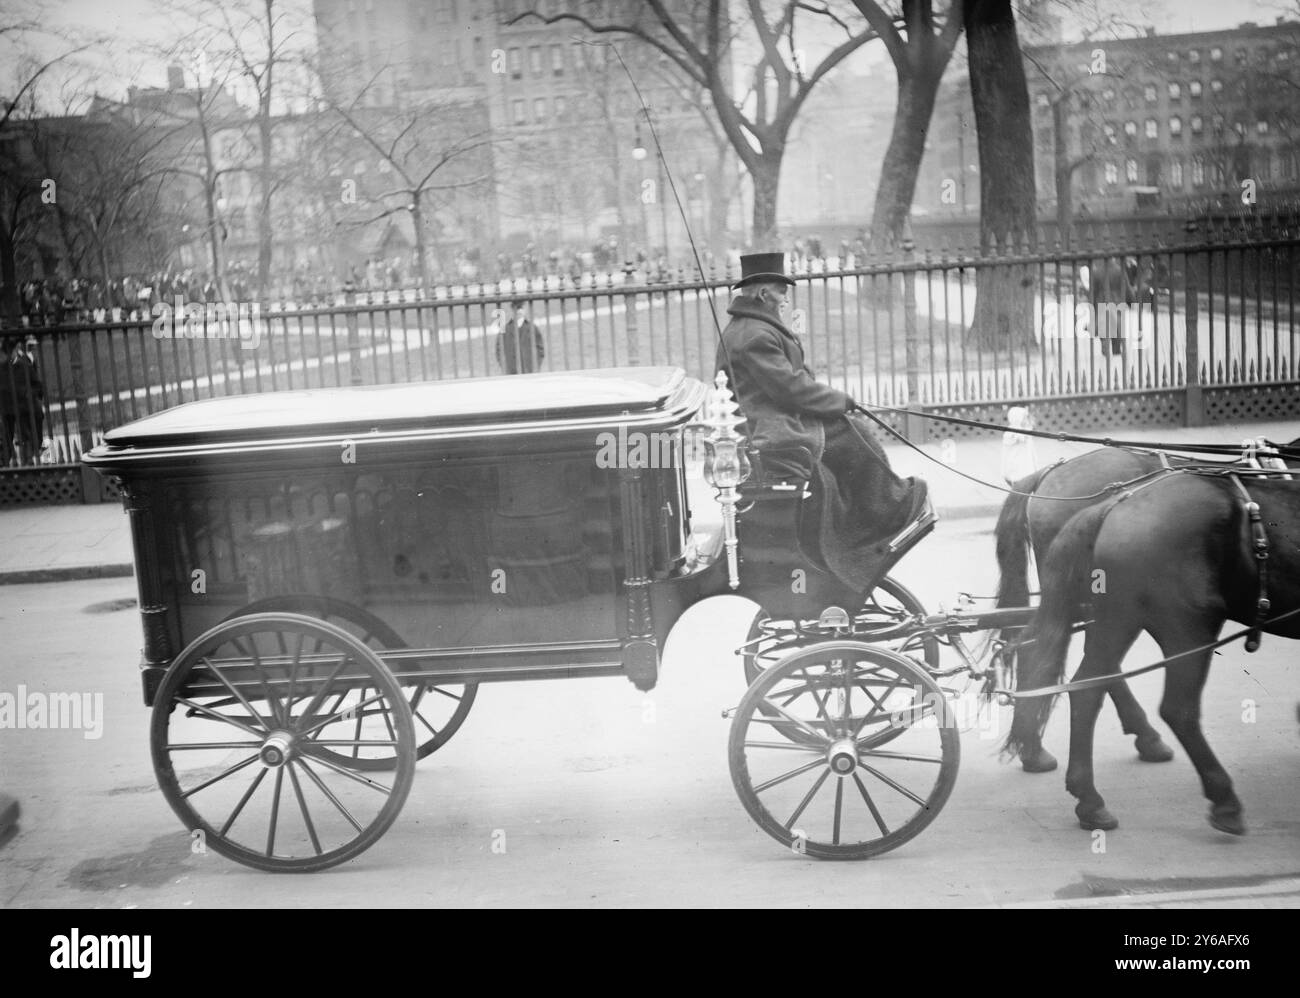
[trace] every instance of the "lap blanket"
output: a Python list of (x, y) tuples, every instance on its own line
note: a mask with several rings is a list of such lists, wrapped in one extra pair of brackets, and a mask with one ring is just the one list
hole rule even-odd
[(854, 591), (865, 595), (879, 580), (887, 553), (886, 543), (908, 523), (920, 483), (898, 477), (890, 466), (888, 458), (861, 417), (853, 414), (826, 423), (826, 447), (821, 461), (815, 465), (811, 484), (810, 512), (815, 519), (821, 558), (831, 572)]

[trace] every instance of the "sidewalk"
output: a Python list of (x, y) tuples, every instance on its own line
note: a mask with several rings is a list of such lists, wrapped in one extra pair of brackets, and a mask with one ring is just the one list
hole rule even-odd
[[(34, 506), (0, 509), (0, 584), (47, 582), (84, 578), (132, 576), (133, 559), (127, 515), (117, 503), (95, 505)], [(931, 429), (935, 440), (921, 447), (932, 461), (896, 442), (885, 447), (897, 473), (925, 478), (929, 485), (932, 501), (941, 520), (995, 516), (1005, 496), (996, 489), (976, 484), (935, 463), (947, 457), (956, 470), (1001, 485), (1001, 440), (955, 441), (950, 447), (944, 444), (942, 423)], [(1138, 441), (1237, 443), (1248, 437), (1265, 437), (1283, 443), (1300, 435), (1300, 422), (1261, 422), (1196, 428), (1165, 427), (1136, 429), (1119, 428), (1091, 435)], [(1035, 439), (1036, 463), (1041, 466), (1091, 450), (1091, 445)]]

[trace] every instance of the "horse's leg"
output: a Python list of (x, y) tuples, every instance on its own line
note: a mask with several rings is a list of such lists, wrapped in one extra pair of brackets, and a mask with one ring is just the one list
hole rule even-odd
[(1108, 691), (1121, 722), (1123, 733), (1136, 736), (1135, 743), (1140, 759), (1149, 762), (1166, 762), (1173, 759), (1173, 751), (1162, 739), (1160, 734), (1150, 723), (1146, 714), (1126, 682), (1122, 681), (1110, 684)]
[[(1233, 789), (1232, 782), (1206, 741), (1200, 725), (1200, 701), (1213, 654), (1211, 649), (1188, 657), (1170, 665), (1166, 671), (1165, 688), (1160, 707), (1160, 714), (1176, 735), (1200, 776), (1204, 794), (1211, 803), (1209, 823), (1218, 830), (1237, 835), (1246, 833), (1241, 804)], [(1166, 657), (1215, 641), (1221, 621), (1213, 625), (1201, 616), (1183, 620), (1162, 622), (1157, 633), (1153, 631)]]
[[(1096, 720), (1106, 696), (1106, 687), (1095, 687), (1070, 693), (1070, 754), (1066, 777), (1066, 788), (1078, 801), (1075, 810), (1080, 826), (1086, 829), (1115, 829), (1119, 822), (1105, 807), (1104, 801), (1095, 786), (1093, 772), (1093, 745)], [(1083, 662), (1073, 678), (1083, 679), (1117, 672), (1125, 655), (1142, 629), (1137, 622), (1125, 619), (1112, 619), (1105, 611), (1097, 613), (1087, 632)]]

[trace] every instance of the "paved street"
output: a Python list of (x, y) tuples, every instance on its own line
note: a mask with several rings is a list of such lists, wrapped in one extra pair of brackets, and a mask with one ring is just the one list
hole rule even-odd
[[(1085, 906), (1183, 904), (1293, 907), (1300, 903), (1300, 738), (1295, 721), (1300, 682), (1292, 645), (1269, 637), (1254, 657), (1232, 645), (1216, 663), (1204, 699), (1206, 731), (1245, 803), (1250, 835), (1235, 840), (1210, 829), (1196, 778), (1182, 751), (1166, 766), (1139, 763), (1109, 707), (1098, 724), (1097, 783), (1122, 825), (1102, 841), (1077, 828), (1060, 773), (1032, 777), (996, 760), (996, 741), (971, 717), (955, 792), (934, 825), (895, 852), (861, 863), (820, 862), (785, 851), (750, 822), (731, 787), (726, 760), (727, 723), (720, 716), (743, 692), (739, 665), (731, 654), (749, 621), (753, 605), (734, 597), (692, 609), (671, 637), (659, 688), (645, 696), (621, 679), (486, 686), (463, 729), (448, 746), (418, 766), (411, 796), (393, 828), (361, 858), (324, 873), (291, 878), (252, 871), (211, 853), (199, 856), (156, 788), (136, 670), (140, 637), (132, 579), (120, 578), (0, 587), (0, 689), (103, 693), (102, 738), (66, 730), (0, 730), (0, 787), (19, 798), (23, 811), (21, 831), (0, 850), (0, 905), (268, 907), (582, 905), (963, 906), (1042, 904)], [(910, 555), (897, 574), (933, 609), (959, 589), (988, 594), (993, 586), (991, 517), (947, 521)], [(1064, 712), (1057, 710), (1046, 744), (1064, 760), (1067, 735)], [(1147, 675), (1133, 684), (1142, 703), (1154, 713), (1161, 680)], [(1157, 657), (1145, 638), (1129, 657), (1129, 668)], [(1247, 700), (1256, 703), (1255, 723), (1242, 723)]]

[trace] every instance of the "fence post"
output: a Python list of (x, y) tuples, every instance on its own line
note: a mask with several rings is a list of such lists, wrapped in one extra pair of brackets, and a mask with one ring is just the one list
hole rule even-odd
[[(628, 363), (631, 367), (639, 365), (638, 327), (636, 313), (636, 292), (628, 291), (624, 293), (625, 311), (625, 331)], [(625, 277), (625, 288), (631, 288), (634, 271), (634, 264), (631, 259), (627, 259), (624, 264), (623, 270)]]
[[(349, 358), (350, 376), (350, 383), (355, 386), (362, 384), (361, 366), (359, 357), (360, 345), (357, 314), (350, 310), (346, 313), (347, 337), (347, 346)], [(351, 280), (346, 280), (343, 287), (345, 308), (350, 308), (356, 304), (356, 289)]]
[(1189, 427), (1204, 426), (1206, 420), (1203, 389), (1200, 379), (1199, 348), (1199, 295), (1198, 264), (1189, 247), (1196, 242), (1197, 224), (1195, 218), (1189, 218), (1185, 225), (1188, 248), (1184, 257), (1185, 381), (1184, 425)]
[(913, 443), (923, 443), (927, 438), (927, 421), (920, 414), (924, 409), (919, 403), (920, 371), (915, 284), (915, 273), (912, 268), (915, 258), (915, 244), (909, 227), (901, 242), (903, 273), (903, 307), (905, 331), (905, 357), (908, 398), (908, 414), (905, 418), (905, 434)]
[[(77, 431), (83, 455), (93, 448), (93, 434), (89, 400), (83, 375), (84, 369), (82, 354), (82, 333), (79, 328), (69, 336), (69, 357), (73, 396), (77, 418)], [(82, 503), (102, 503), (102, 483), (97, 473), (82, 462), (80, 468)], [(90, 349), (95, 349), (93, 338)]]

